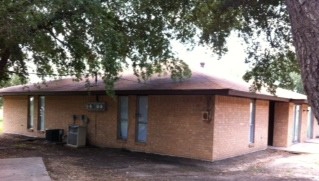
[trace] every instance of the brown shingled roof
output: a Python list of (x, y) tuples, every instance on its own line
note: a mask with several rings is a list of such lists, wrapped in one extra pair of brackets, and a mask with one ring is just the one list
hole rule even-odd
[[(282, 89), (277, 89), (277, 96), (274, 96), (263, 90), (261, 92), (255, 93), (249, 91), (249, 84), (243, 81), (235, 81), (214, 75), (210, 75), (198, 72), (193, 72), (192, 77), (188, 79), (180, 81), (171, 79), (170, 76), (154, 76), (146, 81), (138, 81), (137, 77), (131, 74), (129, 75), (123, 75), (115, 84), (115, 94), (129, 94), (133, 95), (146, 94), (155, 94), (159, 95), (168, 94), (173, 95), (184, 94), (188, 94), (192, 95), (197, 94), (214, 94), (235, 96), (282, 101), (289, 101), (292, 99), (301, 100), (305, 100), (307, 99), (305, 95)], [(39, 84), (40, 87), (32, 84), (28, 85), (13, 86), (11, 87), (0, 89), (0, 95), (54, 95), (77, 94), (88, 94), (88, 92), (99, 94), (105, 94), (105, 86), (102, 80), (98, 80), (96, 84), (94, 80), (90, 78), (91, 86), (84, 80), (77, 82), (70, 78), (58, 80), (50, 81), (45, 84)]]

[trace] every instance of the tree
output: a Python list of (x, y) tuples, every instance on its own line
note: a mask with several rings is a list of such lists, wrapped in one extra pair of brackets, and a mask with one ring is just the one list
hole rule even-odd
[(301, 73), (305, 89), (316, 117), (319, 118), (318, 61), (318, 15), (319, 3), (315, 0), (181, 0), (168, 1), (138, 0), (133, 1), (127, 0), (72, 0), (68, 1), (60, 0), (53, 1), (45, 0), (22, 0), (18, 1), (10, 0), (4, 0), (0, 6), (0, 80), (6, 80), (13, 73), (26, 78), (28, 74), (27, 64), (32, 61), (37, 68), (35, 73), (42, 76), (53, 75), (74, 75), (79, 78), (83, 76), (99, 74), (103, 76), (107, 87), (111, 89), (114, 82), (118, 77), (118, 73), (125, 67), (131, 65), (136, 75), (144, 79), (155, 73), (166, 71), (172, 72), (172, 78), (181, 78), (189, 76), (190, 72), (186, 64), (175, 56), (170, 45), (170, 40), (177, 40), (194, 45), (203, 44), (210, 46), (213, 52), (221, 56), (227, 51), (226, 38), (232, 33), (237, 33), (246, 43), (248, 56), (246, 61), (254, 67), (244, 76), (244, 80), (253, 80), (252, 90), (256, 90), (264, 86), (268, 87), (269, 91), (275, 93), (276, 87), (291, 87), (294, 83), (290, 73)]
[(293, 73), (292, 72), (290, 76), (292, 77), (294, 86), (287, 89), (290, 89), (299, 93), (304, 94), (305, 94), (304, 88), (301, 76), (300, 74)]
[(315, 0), (301, 0), (299, 1), (287, 1), (287, 5), (288, 9), (291, 19), (292, 31), (294, 39), (294, 46), (296, 47), (297, 55), (300, 64), (301, 70), (302, 79), (304, 84), (305, 91), (308, 96), (308, 100), (310, 104), (314, 109), (314, 113), (318, 121), (319, 119), (319, 91), (318, 87), (319, 79), (318, 81), (319, 75), (318, 69), (319, 65), (319, 55), (318, 51), (319, 47), (319, 29), (318, 25), (319, 21), (319, 2)]
[[(199, 43), (209, 45), (214, 53), (221, 55), (226, 52), (225, 42), (230, 33), (236, 31), (250, 46), (247, 50), (249, 56), (246, 61), (253, 64), (255, 68), (244, 78), (254, 80), (254, 87), (258, 89), (266, 83), (272, 91), (276, 86), (273, 81), (278, 79), (281, 85), (291, 84), (292, 80), (285, 72), (299, 72), (294, 54), (288, 47), (291, 43), (291, 37), (288, 14), (281, 0), (260, 0), (256, 1), (240, 0), (177, 0), (173, 2), (167, 1), (138, 0), (134, 1), (124, 0), (113, 0), (109, 1), (97, 0), (73, 0), (69, 1), (59, 0), (53, 2), (48, 0), (38, 1), (23, 0), (19, 1), (6, 0), (0, 4), (0, 41), (0, 80), (7, 80), (10, 74), (17, 74), (22, 78), (28, 76), (27, 64), (33, 62), (36, 66), (35, 73), (41, 76), (56, 75), (74, 75), (79, 78), (85, 75), (102, 74), (107, 85), (111, 88), (120, 71), (131, 62), (136, 75), (146, 78), (152, 74), (167, 71), (171, 72), (174, 78), (180, 78), (191, 75), (187, 65), (175, 56), (170, 46), (170, 40), (175, 39), (185, 43), (196, 44), (196, 38), (198, 34)], [(255, 38), (261, 34), (265, 35), (270, 48), (263, 49)], [(274, 69), (279, 69), (274, 72), (284, 72), (280, 74), (273, 74)]]
[(74, 75), (79, 78), (85, 76), (101, 74), (110, 90), (114, 82), (118, 77), (118, 73), (131, 62), (136, 75), (146, 78), (152, 74), (167, 71), (171, 72), (173, 78), (180, 78), (191, 75), (188, 67), (184, 62), (175, 58), (169, 43), (169, 37), (174, 37), (184, 41), (189, 39), (189, 35), (194, 34), (193, 28), (178, 19), (184, 13), (182, 8), (188, 4), (182, 1), (170, 2), (145, 0), (133, 1), (126, 0), (122, 1), (115, 0), (111, 1), (93, 0), (73, 0), (69, 1), (61, 0), (52, 1), (48, 0), (18, 0), (4, 0), (0, 5), (0, 80), (7, 81), (12, 73), (24, 78), (30, 73), (26, 65), (31, 62), (36, 65), (35, 73), (43, 77), (50, 75)]

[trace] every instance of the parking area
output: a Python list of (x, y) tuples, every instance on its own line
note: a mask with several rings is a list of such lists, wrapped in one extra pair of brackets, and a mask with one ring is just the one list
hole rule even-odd
[(208, 162), (195, 160), (141, 153), (131, 152), (125, 150), (104, 148), (88, 147), (76, 149), (67, 147), (60, 144), (55, 144), (49, 143), (42, 139), (33, 139), (22, 136), (3, 134), (0, 137), (0, 159), (11, 158), (18, 158), (41, 157), (48, 173), (52, 180), (173, 180), (257, 180), (319, 180), (318, 172), (319, 170), (319, 154), (311, 153), (312, 154), (304, 153), (289, 152), (281, 150), (274, 150), (270, 149), (224, 160), (212, 162)]

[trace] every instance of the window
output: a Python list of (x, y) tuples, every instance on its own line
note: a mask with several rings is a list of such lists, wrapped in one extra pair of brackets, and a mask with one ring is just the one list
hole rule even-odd
[(147, 140), (147, 133), (148, 115), (148, 97), (146, 96), (139, 96), (138, 99), (138, 104), (137, 121), (137, 135), (136, 140), (139, 142), (145, 143)]
[(250, 105), (250, 131), (249, 140), (252, 145), (255, 141), (255, 122), (256, 106), (256, 100), (251, 100)]
[(27, 128), (29, 129), (33, 129), (34, 123), (34, 97), (32, 96), (30, 96), (28, 102), (28, 117)]
[(122, 140), (127, 140), (128, 136), (128, 96), (120, 96), (119, 99), (119, 117), (118, 134), (118, 138)]
[(300, 121), (301, 123), (302, 110), (301, 105), (295, 105), (294, 121), (293, 139), (293, 143), (300, 142), (300, 131), (301, 125)]
[(45, 130), (45, 96), (40, 96), (39, 99), (39, 115), (38, 130), (43, 131)]

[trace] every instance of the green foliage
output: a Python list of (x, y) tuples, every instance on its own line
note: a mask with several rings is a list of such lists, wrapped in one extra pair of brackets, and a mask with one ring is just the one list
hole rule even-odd
[(196, 18), (199, 23), (195, 23), (202, 33), (201, 40), (202, 42), (210, 45), (213, 49), (213, 51), (221, 55), (227, 51), (225, 41), (231, 32), (235, 33), (247, 44), (246, 52), (248, 55), (245, 62), (250, 64), (252, 69), (245, 74), (243, 78), (247, 81), (253, 80), (251, 90), (254, 91), (259, 90), (262, 86), (268, 87), (268, 91), (275, 93), (276, 87), (290, 87), (294, 85), (293, 79), (290, 77), (290, 73), (295, 73), (299, 74), (300, 70), (293, 47), (291, 29), (289, 18), (284, 1), (278, 0), (254, 0), (250, 1), (244, 0), (212, 0), (210, 1), (201, 1), (195, 10), (204, 13), (195, 13)]
[(143, 79), (147, 79), (151, 75), (169, 71), (174, 79), (181, 79), (191, 75), (189, 68), (184, 62), (176, 57), (170, 45), (170, 40), (178, 40), (183, 43), (188, 43), (194, 46), (198, 43), (210, 46), (213, 52), (221, 56), (227, 51), (226, 39), (233, 31), (248, 44), (246, 51), (248, 55), (246, 62), (250, 64), (253, 68), (243, 77), (247, 80), (253, 80), (253, 91), (266, 85), (272, 93), (279, 86), (288, 87), (294, 84), (288, 73), (294, 72), (299, 73), (296, 57), (292, 45), (292, 41), (288, 14), (282, 0), (185, 0), (165, 1), (143, 0), (112, 0), (108, 1), (92, 0), (75, 0), (67, 1), (61, 0), (51, 1), (47, 0), (37, 1), (22, 0), (18, 1), (10, 0), (4, 0), (0, 5), (0, 68), (0, 81), (6, 81), (12, 73), (16, 73), (22, 78), (26, 78), (28, 74), (27, 64), (33, 62), (36, 66), (36, 74), (43, 76), (54, 75), (58, 76), (69, 75), (74, 75), (78, 78), (99, 74), (104, 78), (108, 90), (112, 90), (114, 81), (118, 79), (119, 73), (128, 66), (132, 66), (136, 75)]
[(304, 88), (301, 76), (300, 74), (292, 73), (290, 75), (293, 80), (294, 84), (292, 88), (291, 86), (290, 89), (302, 94), (306, 94), (304, 90)]
[(252, 81), (251, 91), (259, 90), (263, 86), (268, 87), (268, 92), (275, 93), (276, 87), (284, 87), (289, 88), (294, 87), (295, 83), (290, 73), (300, 74), (300, 70), (293, 46), (290, 22), (289, 16), (285, 6), (284, 1), (280, 0), (210, 0), (198, 2), (194, 9), (193, 16), (195, 24), (201, 31), (200, 42), (210, 45), (213, 51), (221, 55), (227, 52), (226, 39), (232, 32), (237, 34), (247, 45), (246, 52), (248, 55), (245, 61), (251, 65), (251, 70), (246, 73), (243, 78), (247, 81)]
[[(174, 2), (143, 0), (137, 1), (105, 1), (95, 0), (67, 1), (61, 0), (51, 1), (47, 0), (39, 1), (20, 0), (22, 1), (4, 0), (0, 6), (0, 25), (0, 50), (1, 54), (0, 67), (0, 80), (8, 80), (10, 74), (15, 73), (24, 78), (28, 76), (26, 64), (32, 61), (36, 66), (36, 73), (43, 77), (50, 75), (74, 75), (78, 78), (98, 74), (103, 77), (108, 88), (112, 89), (113, 82), (118, 78), (118, 73), (131, 62), (136, 75), (146, 79), (152, 74), (167, 71), (173, 71), (175, 76), (190, 76), (188, 66), (176, 58), (170, 47), (169, 38), (177, 38), (186, 41), (190, 35), (194, 34), (194, 27), (192, 28), (179, 19), (186, 13), (181, 10), (189, 4), (185, 1), (178, 1)], [(172, 60), (177, 63), (172, 64)], [(1, 67), (2, 63), (6, 66)]]

